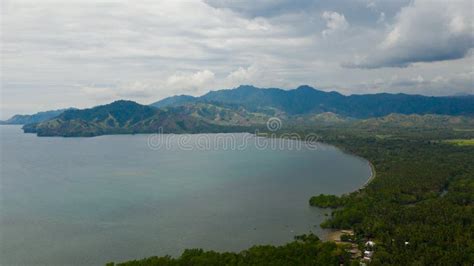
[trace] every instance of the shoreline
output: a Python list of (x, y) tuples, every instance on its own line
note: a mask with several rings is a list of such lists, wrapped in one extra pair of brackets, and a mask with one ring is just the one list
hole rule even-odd
[(370, 174), (368, 178), (364, 184), (355, 190), (351, 192), (350, 192), (346, 194), (350, 194), (356, 192), (357, 192), (365, 188), (375, 179), (376, 175), (376, 171), (375, 167), (372, 163), (372, 162), (365, 158), (352, 152), (351, 152), (336, 144), (334, 144), (323, 142), (319, 142), (321, 143), (332, 146), (338, 149), (342, 152), (349, 155), (353, 156), (367, 162), (370, 168), (371, 173)]
[(362, 186), (357, 189), (353, 191), (348, 193), (348, 194), (352, 193), (357, 192), (365, 188), (375, 179), (376, 175), (376, 171), (375, 167), (372, 163), (372, 162), (365, 158), (352, 152), (348, 151), (342, 147), (336, 144), (321, 142), (321, 143), (335, 147), (344, 153), (358, 158), (367, 162), (370, 168), (371, 173), (370, 174), (367, 180)]
[[(371, 173), (368, 179), (358, 190), (359, 191), (365, 188), (374, 180), (376, 176), (376, 172), (375, 167), (371, 162), (367, 160), (368, 163), (371, 170)], [(364, 160), (366, 160), (365, 158)]]
[[(346, 229), (329, 228), (327, 229), (322, 228), (324, 235), (321, 236), (321, 240), (325, 242), (328, 242), (343, 243), (340, 238), (343, 234), (348, 232), (351, 231), (353, 235), (352, 227), (350, 230)], [(375, 167), (370, 161), (361, 156), (355, 154), (335, 145), (329, 144), (330, 145), (335, 147), (345, 153), (356, 157), (363, 160), (367, 161), (368, 164), (370, 168), (371, 173), (369, 177), (365, 183), (360, 187), (356, 190), (353, 191), (347, 194), (349, 194), (359, 192), (364, 189), (374, 180), (376, 176), (376, 172)], [(322, 143), (327, 144), (329, 143), (326, 143), (322, 142)]]

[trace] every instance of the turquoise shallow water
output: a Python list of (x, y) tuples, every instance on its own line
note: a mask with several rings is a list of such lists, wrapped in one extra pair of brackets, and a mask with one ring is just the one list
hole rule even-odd
[[(149, 147), (150, 135), (123, 135), (88, 138), (40, 138), (30, 134), (23, 134), (19, 126), (0, 126), (1, 140), (0, 174), (0, 265), (29, 265), (33, 264), (56, 265), (100, 265), (110, 261), (121, 261), (155, 255), (177, 255), (186, 248), (198, 247), (223, 251), (238, 251), (255, 244), (282, 244), (292, 240), (294, 235), (311, 232), (323, 235), (318, 225), (324, 220), (324, 211), (307, 206), (309, 197), (321, 193), (341, 194), (352, 191), (364, 184), (371, 172), (367, 161), (344, 153), (333, 147), (320, 144), (316, 150), (285, 147), (278, 149), (253, 145), (256, 137), (246, 134), (214, 135), (186, 135), (186, 150), (177, 148), (181, 141), (174, 135), (165, 135), (153, 143), (168, 142), (169, 146)], [(237, 143), (250, 142), (242, 149), (233, 149), (216, 138), (229, 135)], [(262, 142), (273, 141), (280, 145), (282, 140), (257, 139)], [(202, 139), (213, 145), (203, 150)]]

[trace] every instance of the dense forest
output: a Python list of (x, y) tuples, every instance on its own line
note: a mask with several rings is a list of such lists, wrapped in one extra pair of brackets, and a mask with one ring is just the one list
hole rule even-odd
[(378, 175), (366, 188), (341, 198), (331, 199), (323, 204), (343, 206), (334, 210), (330, 219), (321, 225), (327, 228), (353, 228), (360, 243), (373, 238), (378, 244), (371, 265), (387, 264), (398, 265), (471, 265), (474, 259), (474, 145), (460, 145), (444, 140), (451, 139), (469, 139), (473, 137), (474, 131), (450, 129), (426, 130), (419, 128), (418, 132), (388, 127), (373, 131), (358, 129), (349, 133), (334, 128), (322, 133), (324, 141), (365, 158), (372, 162)]
[(317, 236), (310, 234), (295, 237), (295, 241), (279, 247), (269, 245), (255, 246), (239, 253), (227, 252), (220, 253), (212, 251), (204, 251), (201, 249), (191, 249), (184, 251), (179, 258), (173, 258), (169, 256), (159, 257), (154, 257), (117, 264), (111, 263), (107, 264), (108, 266), (119, 265), (139, 266), (150, 265), (245, 265), (337, 265), (349, 261), (349, 255), (342, 247), (330, 242), (322, 242)]
[[(321, 226), (327, 228), (354, 230), (353, 242), (361, 248), (366, 241), (370, 240), (376, 243), (370, 265), (471, 265), (474, 261), (474, 149), (472, 143), (474, 132), (472, 128), (456, 128), (445, 124), (421, 123), (404, 127), (398, 123), (358, 123), (321, 127), (308, 127), (292, 128), (302, 134), (317, 133), (322, 141), (336, 146), (348, 152), (365, 158), (373, 164), (377, 174), (375, 179), (365, 187), (348, 195), (341, 196), (321, 195), (309, 199), (312, 205), (324, 207), (334, 207), (332, 214)], [(220, 253), (195, 249), (185, 251), (179, 258), (157, 257), (123, 263), (118, 265), (340, 265), (359, 265), (359, 259), (351, 259), (346, 247), (329, 242), (324, 242), (312, 235), (300, 237), (293, 242), (280, 247), (264, 246), (255, 246), (238, 253)]]

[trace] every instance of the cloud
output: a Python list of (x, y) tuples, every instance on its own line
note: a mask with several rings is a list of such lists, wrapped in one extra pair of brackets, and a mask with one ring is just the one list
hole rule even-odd
[(410, 94), (424, 94), (425, 90), (430, 90), (432, 95), (437, 95), (442, 96), (462, 94), (469, 94), (474, 95), (474, 89), (472, 85), (474, 82), (474, 71), (470, 71), (453, 74), (432, 76), (428, 77), (421, 74), (413, 74), (401, 77), (396, 75), (386, 78), (380, 78), (375, 80), (354, 85), (354, 88), (357, 88), (363, 91), (378, 92), (402, 92)]
[(109, 100), (114, 98), (117, 97), (117, 93), (115, 92), (114, 88), (110, 87), (98, 86), (90, 85), (92, 86), (85, 86), (81, 88), (82, 92), (89, 97), (93, 97), (94, 99), (101, 100)]
[(156, 84), (148, 82), (138, 81), (130, 82), (115, 84), (96, 84), (81, 86), (81, 91), (88, 97), (92, 98), (96, 100), (102, 100), (107, 101), (121, 99), (132, 99), (136, 100), (143, 99), (147, 98), (153, 95), (154, 89), (156, 89)]
[(378, 18), (377, 22), (378, 24), (383, 23), (385, 22), (386, 18), (386, 16), (384, 12), (380, 12), (379, 18)]
[(395, 23), (391, 25), (383, 40), (379, 44), (371, 53), (362, 60), (344, 64), (345, 67), (368, 68), (393, 67), (406, 67), (414, 63), (423, 62), (432, 62), (459, 59), (465, 57), (474, 45), (474, 24), (472, 15), (473, 3), (469, 0), (447, 1), (439, 1), (417, 0), (412, 4), (403, 8), (397, 16)]
[(285, 0), (262, 0), (258, 1), (248, 0), (241, 0), (237, 1), (229, 0), (205, 0), (205, 2), (211, 6), (218, 8), (225, 8), (233, 11), (239, 13), (252, 17), (267, 17), (276, 16), (293, 12), (298, 12), (307, 9), (312, 6), (317, 2), (313, 0), (301, 0), (297, 1)]
[(207, 91), (210, 86), (211, 88), (215, 80), (215, 75), (212, 71), (206, 70), (191, 72), (178, 72), (171, 75), (167, 78), (163, 80), (147, 80), (128, 82), (120, 82), (109, 84), (96, 84), (79, 86), (83, 94), (87, 97), (95, 100), (96, 101), (111, 101), (119, 99), (129, 99), (141, 102), (155, 100), (155, 97), (166, 97), (172, 95), (177, 91), (188, 94), (197, 95)]
[[(344, 88), (346, 92), (370, 92), (374, 86), (363, 87), (358, 84), (370, 84), (375, 79), (388, 80), (396, 74), (400, 80), (409, 80), (419, 74), (426, 82), (438, 76), (452, 80), (455, 73), (468, 73), (473, 61), (467, 57), (457, 60), (433, 61), (448, 58), (462, 57), (468, 46), (472, 44), (472, 6), (465, 1), (439, 1), (423, 2), (408, 0), (383, 1), (379, 0), (271, 0), (257, 1), (247, 0), (131, 1), (121, 0), (105, 1), (83, 0), (69, 0), (66, 6), (62, 0), (3, 0), (0, 15), (2, 19), (1, 115), (6, 117), (16, 112), (33, 112), (71, 106), (86, 107), (121, 98), (147, 103), (175, 94), (199, 95), (210, 89), (235, 87), (242, 83), (265, 87), (293, 88), (302, 83), (332, 89)], [(416, 89), (425, 94), (439, 94), (441, 86), (403, 87), (385, 82), (379, 89), (385, 91)], [(445, 92), (452, 93), (465, 91), (468, 83), (456, 82)], [(414, 62), (426, 62), (408, 68), (381, 68), (381, 66), (406, 66)], [(355, 57), (352, 68), (341, 67), (341, 63)]]
[(215, 74), (211, 71), (207, 70), (203, 70), (193, 73), (177, 73), (169, 77), (166, 82), (166, 86), (175, 89), (185, 92), (195, 94), (200, 91), (205, 90), (214, 83), (215, 79)]
[(256, 65), (252, 65), (246, 68), (240, 67), (236, 70), (230, 73), (226, 78), (228, 84), (232, 87), (243, 84), (254, 84), (258, 83), (258, 80), (261, 79), (263, 74), (261, 69)]
[(326, 11), (322, 14), (322, 18), (326, 21), (326, 24), (327, 28), (326, 29), (322, 31), (322, 35), (325, 37), (338, 31), (340, 31), (344, 30), (348, 28), (349, 24), (346, 20), (343, 14), (340, 14), (336, 12)]

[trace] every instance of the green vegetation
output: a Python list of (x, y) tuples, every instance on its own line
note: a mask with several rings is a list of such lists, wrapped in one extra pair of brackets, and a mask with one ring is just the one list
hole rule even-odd
[[(451, 118), (432, 116), (393, 116), (389, 118), (372, 119), (328, 126), (309, 127), (296, 125), (292, 127), (292, 133), (296, 131), (303, 135), (309, 133), (317, 133), (322, 141), (336, 146), (348, 152), (365, 158), (371, 162), (377, 172), (376, 178), (364, 188), (344, 196), (319, 195), (311, 199), (311, 204), (323, 207), (336, 207), (327, 221), (321, 225), (326, 228), (354, 230), (354, 236), (343, 238), (354, 242), (361, 249), (369, 238), (377, 243), (370, 265), (471, 265), (474, 259), (474, 145), (452, 145), (449, 140), (457, 139), (466, 140), (474, 138), (474, 131), (468, 130), (473, 122), (473, 118)], [(257, 246), (240, 253), (219, 253), (211, 251), (187, 250), (180, 258), (158, 257), (128, 262), (122, 265), (340, 265), (358, 265), (359, 258), (350, 258), (344, 247), (328, 242), (324, 243), (312, 237), (305, 240), (300, 239), (281, 247)], [(459, 130), (461, 125), (465, 130)]]
[[(314, 110), (301, 114), (292, 114), (271, 106), (261, 106), (247, 107), (233, 103), (221, 102), (202, 102), (186, 103), (182, 105), (156, 108), (151, 106), (141, 105), (134, 102), (121, 100), (109, 104), (81, 110), (67, 110), (54, 117), (47, 120), (23, 125), (24, 133), (35, 133), (40, 136), (87, 137), (111, 134), (132, 134), (161, 132), (166, 133), (212, 133), (235, 132), (253, 132), (257, 129), (265, 129), (266, 121), (273, 116), (277, 116), (284, 121), (283, 126), (290, 130), (303, 127), (310, 128), (316, 125), (323, 127), (332, 126), (336, 128), (345, 128), (349, 126), (359, 130), (371, 131), (383, 129), (389, 125), (415, 133), (421, 129), (434, 131), (455, 125), (459, 132), (471, 128), (474, 123), (470, 118), (435, 115), (406, 115), (392, 114), (384, 117), (361, 120), (354, 120), (331, 112), (317, 113), (322, 110)], [(306, 93), (320, 95), (322, 92), (307, 88), (293, 91), (300, 97), (304, 97), (300, 93)], [(383, 139), (394, 139), (392, 132), (380, 132), (377, 137)]]
[(56, 117), (46, 121), (23, 125), (24, 133), (35, 133), (39, 136), (87, 137), (111, 134), (165, 133), (200, 133), (241, 132), (250, 130), (250, 120), (264, 124), (265, 118), (257, 119), (258, 115), (241, 110), (237, 110), (206, 104), (159, 109), (152, 107), (138, 104), (134, 102), (122, 100), (88, 109), (78, 110), (67, 110)]
[[(471, 265), (474, 261), (474, 134), (474, 97), (430, 97), (403, 94), (343, 95), (336, 92), (323, 92), (307, 86), (301, 86), (295, 90), (267, 89), (263, 90), (252, 86), (241, 86), (231, 90), (212, 91), (200, 97), (182, 95), (165, 99), (148, 106), (129, 101), (120, 101), (84, 110), (73, 109), (44, 112), (33, 115), (17, 115), (1, 124), (24, 124), (24, 133), (35, 133), (39, 136), (87, 137), (109, 134), (166, 133), (211, 133), (234, 132), (264, 132), (268, 117), (278, 116), (283, 122), (283, 129), (271, 134), (297, 133), (301, 136), (317, 134), (320, 141), (334, 145), (345, 151), (368, 159), (378, 174), (368, 185), (350, 194), (340, 196), (320, 194), (309, 199), (310, 206), (333, 209), (331, 216), (321, 226), (325, 228), (354, 230), (354, 236), (343, 235), (342, 239), (362, 248), (368, 239), (377, 242), (370, 265)], [(178, 259), (166, 256), (127, 262), (118, 265), (353, 265), (358, 265), (359, 258), (349, 255), (345, 247), (331, 242), (323, 242), (313, 235), (304, 235), (283, 246), (255, 246), (238, 253), (206, 251), (199, 249), (186, 250)]]
[(167, 98), (151, 105), (159, 107), (174, 106), (190, 103), (203, 102), (216, 102), (241, 105), (249, 110), (261, 112), (261, 108), (275, 108), (290, 115), (317, 114), (327, 112), (331, 112), (339, 115), (360, 118), (379, 117), (386, 116), (392, 113), (411, 114), (434, 114), (457, 115), (474, 115), (474, 96), (450, 97), (432, 97), (417, 95), (380, 93), (376, 94), (354, 95), (346, 96), (336, 92), (326, 92), (304, 85), (292, 90), (284, 90), (276, 88), (263, 89), (252, 86), (244, 85), (234, 89), (212, 91), (200, 97), (184, 96), (184, 95)]
[(446, 140), (447, 143), (449, 143), (460, 146), (473, 146), (474, 144), (474, 139), (455, 139), (451, 140)]
[(350, 259), (348, 254), (342, 247), (330, 242), (322, 242), (316, 235), (304, 235), (296, 237), (294, 241), (283, 246), (276, 247), (267, 245), (263, 246), (255, 246), (239, 253), (229, 252), (220, 253), (212, 251), (204, 251), (201, 249), (192, 249), (184, 251), (181, 256), (177, 258), (173, 258), (169, 256), (159, 257), (152, 257), (144, 259), (115, 264), (109, 262), (108, 266), (118, 265), (123, 266), (144, 266), (165, 265), (169, 266), (206, 265), (243, 265), (293, 265), (297, 266), (302, 265), (338, 265), (341, 263), (348, 263)]
[(341, 241), (346, 242), (353, 242), (354, 240), (352, 235), (346, 234), (341, 234), (340, 239)]
[[(466, 265), (474, 262), (474, 130), (474, 119), (470, 117), (460, 117), (433, 115), (407, 115), (393, 114), (381, 117), (362, 120), (342, 119), (339, 115), (330, 114), (294, 116), (279, 110), (292, 107), (283, 103), (275, 107), (269, 104), (255, 108), (280, 115), (284, 128), (274, 134), (297, 133), (301, 136), (308, 134), (317, 134), (320, 141), (337, 146), (343, 150), (370, 160), (378, 175), (371, 183), (357, 191), (340, 197), (332, 195), (319, 195), (309, 199), (311, 206), (335, 208), (328, 220), (320, 225), (325, 228), (352, 229), (356, 235), (350, 239), (361, 247), (366, 240), (371, 239), (377, 242), (371, 265)], [(50, 120), (23, 126), (26, 132), (34, 132), (41, 136), (92, 136), (108, 134), (155, 133), (161, 128), (166, 133), (237, 132), (242, 131), (252, 132), (257, 128), (264, 129), (268, 114), (255, 112), (233, 103), (215, 104), (207, 103), (197, 103), (159, 109), (127, 101), (118, 101), (111, 104), (83, 110), (69, 110)], [(211, 251), (187, 250), (180, 258), (158, 257), (130, 262), (124, 265), (246, 265), (250, 264), (267, 265), (331, 265), (357, 263), (358, 258), (350, 258), (344, 250), (333, 243), (324, 243), (313, 236), (305, 236), (281, 247), (255, 246), (239, 253), (219, 253)], [(233, 91), (235, 100), (262, 92), (253, 88), (245, 88)], [(325, 95), (307, 88), (301, 88), (291, 93), (314, 95)], [(210, 93), (219, 99), (227, 95)]]
[(335, 208), (343, 206), (345, 202), (346, 198), (345, 196), (339, 197), (334, 195), (330, 195), (320, 194), (321, 195), (311, 197), (309, 201), (310, 205), (313, 206), (323, 208)]
[[(381, 123), (375, 127), (355, 123), (350, 129), (338, 128), (319, 129), (319, 133), (323, 141), (337, 146), (346, 151), (365, 158), (372, 162), (377, 172), (377, 177), (365, 188), (345, 196), (343, 208), (333, 210), (331, 217), (321, 225), (326, 228), (353, 229), (358, 242), (362, 243), (369, 239), (374, 239), (378, 243), (371, 265), (469, 265), (474, 259), (474, 147), (465, 145), (453, 145), (445, 142), (452, 139), (470, 139), (474, 135), (472, 131), (454, 131), (447, 122), (437, 127), (430, 123), (417, 123), (415, 132), (412, 127), (403, 128), (397, 123)], [(376, 135), (389, 134), (393, 136), (389, 138), (381, 138)]]

